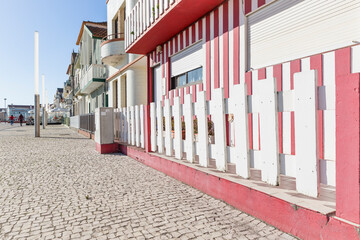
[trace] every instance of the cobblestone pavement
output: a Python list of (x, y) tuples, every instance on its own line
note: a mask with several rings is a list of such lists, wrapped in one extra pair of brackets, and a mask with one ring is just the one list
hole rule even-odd
[(144, 239), (294, 239), (293, 237), (195, 189), (150, 168), (128, 157), (119, 154), (107, 155), (100, 155), (95, 152), (94, 142), (79, 135), (73, 131), (63, 126), (51, 126), (41, 132), (41, 138), (34, 139), (34, 126), (20, 126), (16, 125), (10, 128), (0, 127), (0, 239)]

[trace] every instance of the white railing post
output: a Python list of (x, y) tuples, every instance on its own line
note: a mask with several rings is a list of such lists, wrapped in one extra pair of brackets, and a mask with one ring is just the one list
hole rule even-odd
[(132, 106), (130, 107), (131, 115), (131, 145), (135, 145), (135, 113), (134, 106)]
[(164, 12), (167, 8), (168, 10), (169, 4), (169, 0), (164, 0)]
[[(150, 110), (151, 128), (151, 150), (152, 152), (156, 152), (157, 148), (156, 129), (156, 106), (155, 102), (151, 102), (153, 103), (150, 103)], [(159, 127), (160, 130), (157, 131), (159, 131), (162, 129)]]
[(172, 115), (170, 103), (170, 99), (165, 99), (164, 113), (165, 119), (165, 141), (166, 155), (168, 156), (172, 156), (173, 150), (173, 145), (172, 140), (173, 142), (172, 133), (172, 122), (171, 124), (172, 119)]
[(150, 0), (150, 24), (154, 22), (155, 18), (155, 13), (154, 0)]
[(135, 123), (136, 131), (135, 129), (136, 137), (136, 146), (139, 147), (140, 147), (140, 116), (139, 107), (137, 104), (135, 107)]
[(155, 18), (156, 20), (159, 16), (159, 0), (155, 0), (155, 7), (154, 5), (155, 9)]
[(234, 102), (234, 121), (236, 141), (235, 144), (235, 154), (236, 174), (237, 174), (244, 178), (250, 178), (250, 169), (249, 146), (249, 141), (248, 137), (249, 132), (248, 125), (247, 88), (246, 84), (239, 84), (234, 86), (234, 93), (232, 97)]
[(295, 110), (295, 139), (296, 177), (296, 188), (298, 192), (314, 197), (318, 197), (319, 179), (319, 168), (317, 134), (317, 85), (317, 72), (313, 70), (309, 71), (294, 74), (294, 86), (295, 100), (294, 104)]
[(192, 101), (192, 94), (187, 94), (186, 96), (185, 94), (184, 105), (184, 110), (185, 130), (186, 134), (185, 139), (185, 146), (186, 158), (189, 162), (193, 163), (195, 158), (194, 137), (194, 125)]
[(174, 128), (175, 140), (174, 138), (175, 144), (175, 158), (180, 159), (184, 158), (183, 157), (182, 137), (182, 121), (181, 117), (182, 117), (180, 101), (180, 97), (175, 97), (174, 100), (174, 109), (173, 107), (174, 115)]
[(145, 128), (144, 123), (145, 125), (144, 118), (144, 105), (140, 105), (140, 130), (141, 134), (140, 141), (141, 148), (145, 148)]
[(196, 106), (197, 104), (196, 114), (197, 112), (198, 130), (198, 146), (199, 164), (204, 167), (208, 167), (209, 165), (209, 149), (208, 128), (208, 122), (206, 98), (206, 91), (201, 91), (203, 92), (198, 92), (197, 101)]
[(130, 114), (130, 107), (127, 107), (127, 141), (130, 146), (131, 143), (131, 129)]
[(266, 182), (272, 185), (278, 185), (280, 168), (279, 161), (278, 136), (278, 119), (277, 121), (278, 112), (276, 79), (270, 78), (259, 81), (255, 81), (254, 86), (257, 103), (256, 103), (259, 109), (260, 135), (261, 133), (260, 141), (261, 151), (260, 149), (261, 163), (261, 170), (262, 181)]
[(159, 0), (159, 14), (160, 16), (163, 12), (163, 5), (164, 7), (163, 2), (165, 0)]
[(157, 118), (157, 131), (158, 137), (157, 141), (158, 145), (158, 152), (162, 154), (163, 152), (164, 154), (164, 147), (163, 128), (164, 122), (163, 124), (163, 119), (164, 115), (163, 114), (162, 101), (158, 101), (156, 106)]
[(128, 135), (127, 131), (128, 131), (127, 127), (128, 123), (127, 112), (127, 108), (124, 107), (122, 112), (123, 114), (123, 142), (126, 143), (128, 138)]
[(214, 109), (215, 114), (212, 115), (214, 129), (215, 139), (215, 150), (216, 164), (216, 168), (221, 171), (227, 171), (227, 154), (226, 133), (225, 116), (225, 112), (224, 95), (223, 88), (214, 89), (212, 96), (213, 96), (212, 102)]

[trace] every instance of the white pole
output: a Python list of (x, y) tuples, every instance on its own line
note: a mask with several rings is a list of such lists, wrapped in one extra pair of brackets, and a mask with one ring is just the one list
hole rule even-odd
[(42, 110), (43, 108), (42, 112), (43, 116), (42, 119), (42, 123), (43, 129), (45, 129), (46, 121), (46, 116), (45, 101), (45, 77), (46, 76), (42, 75)]
[(40, 137), (40, 109), (39, 104), (40, 106), (39, 99), (40, 101), (39, 96), (39, 34), (36, 30), (35, 32), (34, 39), (34, 57), (35, 55), (34, 61), (35, 69), (34, 73), (35, 85), (35, 95), (34, 99), (35, 103), (35, 123), (34, 121), (35, 129), (35, 137)]

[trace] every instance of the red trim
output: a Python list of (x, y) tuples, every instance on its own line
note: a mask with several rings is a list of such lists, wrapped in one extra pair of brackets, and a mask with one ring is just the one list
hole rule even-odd
[(196, 85), (193, 85), (192, 88), (192, 97), (193, 99), (192, 100), (194, 104), (197, 100), (197, 94), (196, 89), (197, 89)]
[(360, 96), (359, 92), (360, 86), (360, 74), (351, 74), (351, 48), (346, 48), (335, 51), (335, 65), (336, 87), (336, 215), (360, 225), (360, 162), (359, 158), (360, 154), (359, 148), (360, 144)]
[(338, 220), (333, 217), (327, 216), (317, 212), (303, 208), (291, 203), (270, 195), (229, 180), (210, 172), (206, 172), (193, 168), (178, 161), (173, 161), (151, 154), (145, 152), (134, 147), (120, 145), (120, 151), (130, 157), (140, 162), (201, 191), (215, 198), (222, 200), (227, 203), (244, 212), (262, 220), (269, 224), (273, 225), (283, 231), (288, 232), (302, 239), (325, 239), (329, 240), (350, 239), (358, 239), (358, 234), (357, 229), (353, 226)]
[(248, 123), (249, 139), (249, 149), (253, 149), (253, 122), (252, 113), (248, 113)]
[(240, 61), (240, 49), (239, 21), (239, 11), (240, 9), (239, 0), (234, 0), (233, 5), (233, 13), (234, 17), (233, 22), (233, 29), (234, 43), (234, 47), (233, 52), (234, 50), (233, 61), (233, 72), (234, 76), (233, 83), (234, 85), (240, 83), (240, 71), (239, 67)]
[(291, 155), (295, 155), (295, 118), (294, 114), (295, 115), (294, 111), (292, 111), (291, 114)]
[(245, 81), (247, 85), (247, 95), (252, 95), (252, 72), (246, 72), (245, 75)]
[(296, 59), (298, 60), (294, 60), (290, 62), (291, 81), (290, 86), (291, 90), (295, 89), (294, 88), (294, 74), (298, 72), (301, 72), (301, 59)]
[(217, 7), (214, 11), (214, 87), (215, 89), (220, 87), (219, 65), (219, 11)]
[(210, 15), (207, 15), (206, 18), (206, 72), (206, 93), (207, 97), (206, 98), (208, 101), (211, 100), (211, 52), (210, 33)]
[(168, 46), (166, 49), (166, 59), (167, 69), (166, 73), (167, 77), (166, 76), (166, 81), (167, 87), (166, 85), (167, 93), (170, 91), (171, 87), (171, 59), (168, 55)]
[(190, 42), (194, 43), (196, 40), (196, 24), (193, 24), (191, 29), (192, 31), (192, 40), (191, 38), (192, 41)]
[[(317, 72), (317, 77), (318, 83), (317, 81), (317, 86), (322, 86), (323, 84), (323, 65), (322, 54), (318, 54), (310, 57), (310, 69), (315, 69)], [(317, 111), (318, 115), (318, 134), (317, 132), (318, 141), (319, 157), (320, 159), (324, 159), (324, 139), (323, 141), (324, 135), (323, 113), (322, 109)]]
[(228, 1), (226, 1), (223, 5), (223, 80), (224, 96), (225, 98), (229, 98), (229, 44), (228, 25)]
[(100, 144), (96, 142), (96, 151), (100, 153), (100, 154), (104, 154), (115, 153), (119, 151), (118, 147), (120, 146), (116, 143), (110, 144)]
[(258, 70), (258, 80), (261, 80), (266, 79), (266, 68), (262, 68)]

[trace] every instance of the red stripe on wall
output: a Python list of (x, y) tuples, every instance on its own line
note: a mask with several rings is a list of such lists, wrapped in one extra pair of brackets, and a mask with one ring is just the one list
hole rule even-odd
[(196, 91), (197, 87), (198, 86), (194, 85), (192, 87), (192, 98), (194, 99), (192, 99), (194, 103), (197, 101), (197, 97), (196, 93), (197, 95)]
[(301, 59), (296, 59), (298, 60), (294, 60), (290, 62), (291, 81), (290, 86), (292, 91), (294, 88), (294, 74), (298, 72), (301, 72)]
[(192, 38), (191, 41), (192, 39), (191, 43), (194, 43), (196, 40), (196, 24), (193, 24), (192, 27)]
[(233, 6), (234, 10), (233, 15), (234, 15), (233, 24), (234, 43), (234, 47), (233, 51), (234, 51), (233, 67), (234, 75), (233, 84), (239, 84), (240, 82), (239, 76), (240, 72), (239, 68), (240, 58), (240, 51), (239, 46), (240, 48), (239, 29), (239, 9), (240, 5), (239, 4), (239, 0), (234, 0)]
[(178, 34), (175, 38), (175, 52), (172, 53), (174, 54), (178, 52), (178, 36), (179, 36)]
[(266, 68), (262, 68), (258, 70), (258, 80), (261, 80), (266, 79)]
[(228, 1), (224, 1), (226, 2), (223, 5), (223, 80), (224, 96), (225, 98), (229, 98), (229, 45), (228, 26)]
[(187, 28), (185, 34), (186, 34), (185, 39), (186, 37), (186, 46), (184, 47), (188, 47), (190, 42), (190, 30), (191, 29)]
[(258, 0), (258, 8), (264, 5), (265, 5), (265, 0)]
[(186, 89), (186, 94), (190, 94), (190, 86), (187, 86)]
[(294, 114), (295, 114), (293, 110), (291, 113), (291, 155), (295, 155), (295, 121)]
[[(167, 81), (167, 92), (169, 92), (171, 88), (171, 58), (168, 56), (166, 56), (167, 64), (166, 62), (167, 66), (167, 76), (166, 81), (167, 79), (166, 83)], [(168, 44), (166, 49), (168, 50), (169, 45)], [(166, 55), (168, 55), (168, 51), (166, 51)]]
[(180, 90), (181, 104), (184, 104), (184, 88), (181, 88)]
[[(278, 64), (273, 67), (273, 76), (276, 80), (277, 86), (277, 90), (278, 92), (282, 91), (282, 64)], [(283, 123), (282, 125), (283, 120), (283, 116), (282, 112), (278, 112), (278, 125), (279, 143), (279, 153), (283, 153)]]
[(200, 84), (199, 85), (199, 91), (203, 91), (203, 83), (202, 83)]
[(197, 22), (199, 23), (198, 26), (199, 30), (198, 28), (199, 34), (199, 40), (203, 38), (203, 20), (201, 19)]
[(207, 15), (206, 18), (206, 72), (206, 92), (208, 102), (210, 99), (211, 101), (211, 53), (210, 34), (210, 15)]
[(335, 68), (336, 72), (336, 76), (340, 76), (347, 75), (351, 74), (351, 48), (348, 47), (348, 48), (341, 49), (336, 51), (335, 54), (335, 59), (336, 63)]
[(184, 47), (184, 36), (185, 32), (183, 30), (180, 34), (180, 49), (178, 50), (182, 50)]
[(174, 90), (171, 90), (170, 93), (170, 105), (173, 106), (174, 104)]
[[(317, 134), (318, 140), (319, 158), (324, 160), (324, 127), (323, 110), (317, 110), (318, 116), (318, 130)], [(322, 54), (317, 54), (319, 55), (312, 56), (310, 59), (310, 69), (313, 69), (317, 71), (317, 77), (318, 83), (317, 81), (317, 86), (322, 86), (323, 84), (323, 65)]]
[(214, 10), (214, 88), (219, 88), (220, 86), (219, 67), (219, 12), (218, 8)]
[(179, 95), (179, 89), (175, 89), (174, 92), (175, 90), (175, 97), (178, 97)]
[(252, 113), (248, 113), (248, 122), (249, 138), (249, 149), (253, 149), (253, 124)]
[(247, 95), (252, 95), (252, 72), (246, 72), (245, 75), (245, 82), (247, 86)]
[(245, 4), (245, 14), (247, 14), (251, 12), (251, 1), (253, 0), (244, 0), (245, 2), (244, 6)]

